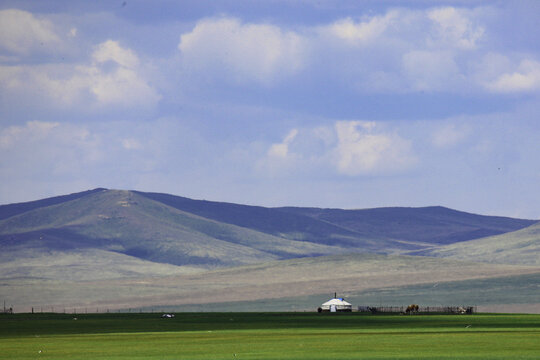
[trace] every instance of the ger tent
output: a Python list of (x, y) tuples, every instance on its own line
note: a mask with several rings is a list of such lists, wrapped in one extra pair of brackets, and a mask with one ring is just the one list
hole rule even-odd
[(322, 304), (321, 309), (322, 311), (339, 312), (348, 312), (352, 311), (352, 304), (349, 303), (342, 298), (334, 298)]

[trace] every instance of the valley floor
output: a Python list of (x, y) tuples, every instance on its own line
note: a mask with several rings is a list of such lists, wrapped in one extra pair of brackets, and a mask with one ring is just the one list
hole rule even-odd
[(377, 305), (406, 306), (412, 303), (428, 306), (447, 306), (456, 305), (477, 306), (482, 309), (515, 312), (535, 312), (540, 294), (540, 269), (536, 267), (494, 264), (475, 263), (424, 257), (354, 254), (356, 255), (296, 259), (196, 273), (169, 276), (131, 277), (97, 280), (57, 279), (42, 270), (42, 277), (24, 278), (1, 278), (0, 288), (3, 300), (17, 312), (43, 311), (68, 312), (92, 312), (165, 309), (184, 311), (295, 311), (314, 310), (336, 292), (354, 305)]

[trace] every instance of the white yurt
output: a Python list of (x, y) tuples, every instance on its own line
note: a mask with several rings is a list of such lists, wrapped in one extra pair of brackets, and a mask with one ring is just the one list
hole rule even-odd
[(352, 310), (352, 304), (349, 303), (342, 298), (337, 298), (336, 293), (334, 297), (334, 298), (322, 304), (320, 308), (321, 311), (330, 312), (351, 312)]

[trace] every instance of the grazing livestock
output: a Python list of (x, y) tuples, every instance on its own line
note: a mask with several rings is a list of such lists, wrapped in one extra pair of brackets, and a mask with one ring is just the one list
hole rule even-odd
[(408, 314), (418, 313), (419, 307), (420, 306), (416, 304), (412, 304), (408, 306), (405, 312)]

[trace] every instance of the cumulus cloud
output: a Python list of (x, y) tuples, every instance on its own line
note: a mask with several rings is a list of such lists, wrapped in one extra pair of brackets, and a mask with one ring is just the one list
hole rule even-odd
[(284, 31), (277, 26), (265, 24), (245, 24), (234, 18), (221, 18), (217, 19), (207, 19), (199, 21), (191, 32), (181, 35), (178, 47), (182, 54), (183, 64), (188, 68), (203, 72), (210, 71), (214, 74), (218, 73), (239, 83), (248, 83), (253, 82), (268, 85), (273, 83), (282, 78), (295, 73), (301, 69), (304, 61), (304, 45), (301, 36), (291, 31)]
[(540, 90), (540, 62), (532, 60), (526, 59), (521, 61), (519, 65), (515, 71), (503, 73), (493, 80), (487, 83), (486, 87), (493, 92), (506, 93), (527, 92)]
[(364, 19), (355, 22), (352, 18), (341, 19), (327, 26), (322, 27), (321, 31), (351, 43), (365, 44), (374, 41), (382, 35), (390, 25), (398, 20), (400, 15), (398, 11), (392, 10), (383, 15), (379, 16), (365, 17)]
[(268, 151), (268, 156), (274, 158), (279, 158), (286, 159), (289, 154), (289, 145), (295, 138), (298, 134), (298, 129), (292, 129), (289, 133), (284, 139), (281, 143), (273, 144)]
[(139, 64), (139, 59), (133, 51), (123, 47), (116, 41), (109, 40), (96, 46), (89, 63), (74, 65), (56, 64), (9, 66), (0, 66), (0, 90), (15, 97), (32, 95), (33, 99), (48, 99), (44, 103), (63, 108), (82, 106), (100, 107), (105, 106), (125, 106), (144, 107), (153, 106), (160, 100), (161, 96), (148, 82), (141, 74), (142, 70)]
[(475, 23), (474, 15), (469, 10), (461, 9), (457, 9), (453, 7), (446, 7), (442, 8), (438, 8), (426, 11), (428, 18), (433, 21), (434, 26), (434, 30), (431, 41), (431, 45), (439, 47), (444, 46), (454, 46), (462, 49), (469, 50), (473, 49), (477, 46), (477, 42), (482, 39), (485, 30), (482, 25)]
[(359, 121), (337, 121), (332, 128), (327, 126), (313, 128), (293, 129), (285, 137), (282, 142), (273, 144), (269, 148), (263, 160), (259, 164), (259, 168), (269, 169), (272, 174), (293, 172), (302, 173), (324, 173), (333, 172), (338, 175), (353, 176), (392, 174), (408, 170), (418, 162), (411, 146), (411, 142), (403, 138), (396, 133), (385, 131), (381, 125), (375, 122)]
[(38, 18), (28, 12), (16, 9), (0, 10), (0, 52), (16, 55), (27, 55), (31, 53), (49, 51), (53, 50), (61, 44), (61, 39), (56, 33), (52, 22), (46, 19)]
[[(157, 91), (148, 84), (147, 80), (140, 75), (139, 59), (135, 53), (130, 49), (122, 47), (117, 41), (108, 40), (98, 45), (95, 49), (92, 55), (93, 61), (91, 65), (77, 67), (75, 72), (74, 79), (79, 79), (83, 86), (83, 90), (88, 90), (95, 96), (98, 105), (148, 106), (153, 106), (159, 101), (161, 97)], [(112, 69), (108, 69), (107, 64), (112, 62), (113, 66)]]
[(107, 61), (111, 61), (125, 68), (132, 69), (137, 67), (139, 63), (139, 60), (137, 56), (132, 50), (121, 47), (117, 41), (108, 40), (98, 45), (92, 55), (93, 60), (98, 63), (106, 63)]
[[(316, 49), (317, 54), (312, 54), (311, 58), (323, 57), (324, 65), (333, 71), (332, 75), (339, 78), (342, 83), (350, 83), (353, 88), (359, 89), (363, 92), (396, 93), (425, 91), (440, 92), (453, 92), (479, 88), (475, 82), (473, 70), (478, 55), (475, 51), (482, 50), (486, 31), (482, 16), (482, 9), (471, 9), (451, 7), (438, 7), (425, 9), (391, 9), (381, 14), (364, 16), (357, 20), (350, 18), (339, 19), (328, 25), (318, 27), (316, 32), (306, 33), (313, 45), (309, 49)], [(318, 66), (322, 66), (322, 62), (314, 61)]]
[(416, 164), (417, 160), (413, 153), (410, 141), (406, 140), (395, 133), (386, 133), (378, 131), (376, 122), (354, 121), (339, 121), (335, 125), (338, 141), (337, 147), (335, 151), (337, 158), (337, 168), (340, 173), (352, 176), (370, 174), (379, 174), (394, 173), (409, 169)]
[(257, 171), (276, 177), (277, 176), (289, 175), (290, 171), (297, 169), (297, 162), (302, 160), (302, 154), (291, 152), (290, 147), (297, 137), (299, 133), (299, 129), (292, 129), (284, 138), (281, 142), (272, 144), (268, 149), (265, 155), (261, 160), (257, 162), (256, 167)]

